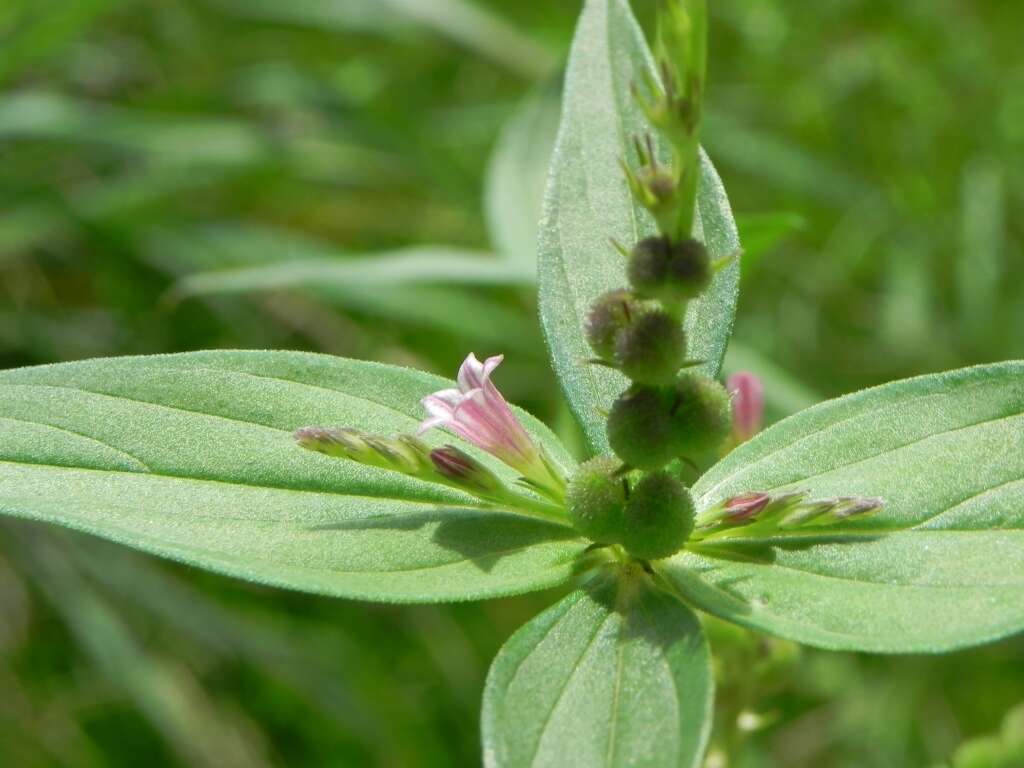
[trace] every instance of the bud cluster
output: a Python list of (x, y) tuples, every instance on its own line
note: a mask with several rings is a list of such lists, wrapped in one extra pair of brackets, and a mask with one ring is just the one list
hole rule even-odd
[(731, 431), (731, 401), (723, 385), (691, 369), (702, 362), (689, 359), (683, 322), (688, 304), (706, 292), (720, 263), (713, 263), (704, 244), (691, 236), (699, 172), (698, 137), (704, 74), (706, 12), (703, 0), (662, 0), (659, 6), (658, 63), (661, 83), (651, 74), (646, 96), (633, 89), (642, 109), (671, 150), (671, 159), (661, 163), (653, 136), (635, 139), (639, 165), (623, 162), (627, 182), (636, 202), (650, 212), (660, 234), (636, 242), (630, 250), (617, 246), (626, 257), (627, 286), (602, 295), (593, 303), (585, 323), (585, 334), (598, 363), (618, 369), (632, 382), (611, 407), (607, 423), (608, 442), (620, 462), (606, 456), (582, 466), (569, 488), (569, 513), (579, 531), (601, 543), (619, 543), (631, 554), (642, 559), (664, 558), (681, 548), (694, 529), (694, 505), (689, 491), (667, 467), (678, 459), (692, 462), (721, 447)]
[(737, 495), (723, 500), (697, 517), (693, 539), (706, 539), (712, 536), (759, 535), (779, 535), (806, 530), (810, 526), (827, 527), (856, 518), (863, 518), (879, 512), (884, 507), (884, 500), (875, 497), (847, 496), (818, 499), (809, 499), (808, 491), (794, 490), (774, 493), (752, 492)]
[(563, 519), (557, 507), (518, 493), (508, 487), (497, 475), (468, 453), (452, 445), (447, 445), (432, 449), (416, 437), (406, 434), (391, 436), (374, 435), (352, 428), (305, 427), (296, 431), (294, 437), (301, 447), (329, 456), (345, 458), (363, 464), (404, 474), (424, 481), (446, 485), (456, 488), (494, 505), (509, 505), (521, 510), (537, 512), (542, 516)]
[(600, 544), (619, 544), (630, 554), (641, 559), (652, 560), (667, 557), (679, 550), (689, 537), (694, 528), (694, 509), (692, 497), (685, 485), (670, 472), (661, 470), (642, 475), (624, 470), (622, 463), (611, 457), (599, 457), (581, 465), (569, 486), (567, 500), (571, 521), (580, 532)]

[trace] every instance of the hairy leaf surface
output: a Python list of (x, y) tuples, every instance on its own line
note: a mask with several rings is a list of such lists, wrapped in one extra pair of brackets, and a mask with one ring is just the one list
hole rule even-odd
[(824, 403), (785, 420), (735, 451), (706, 474), (693, 489), (702, 509), (734, 494), (752, 490), (805, 489), (815, 498), (849, 495), (878, 496), (886, 502), (881, 514), (844, 524), (840, 533), (821, 528), (799, 537), (704, 545), (698, 552), (684, 552), (663, 564), (664, 571), (691, 602), (717, 615), (799, 641), (828, 648), (896, 652), (936, 651), (968, 646), (1024, 629), (1024, 363), (1014, 362), (977, 367), (901, 381)]
[(699, 765), (710, 727), (713, 684), (708, 646), (694, 613), (675, 598), (652, 588), (643, 577), (624, 575), (573, 593), (523, 627), (507, 642), (492, 665), (485, 691), (482, 719), (485, 764), (488, 768), (553, 767), (567, 766), (673, 768)]
[[(206, 352), (176, 355), (98, 360), (0, 372), (0, 513), (63, 524), (151, 552), (251, 580), (303, 590), (366, 599), (418, 601), (465, 599), (521, 592), (557, 584), (569, 578), (585, 545), (570, 529), (511, 514), (483, 510), (475, 500), (456, 491), (365, 466), (304, 451), (296, 446), (290, 432), (301, 425), (348, 425), (379, 433), (412, 432), (422, 413), (420, 397), (450, 383), (433, 376), (401, 368), (311, 354), (276, 352)], [(521, 413), (528, 430), (567, 468), (573, 463), (551, 433), (537, 421)], [(451, 442), (473, 453), (510, 481), (513, 473), (454, 437), (436, 433), (427, 437), (434, 443)]]

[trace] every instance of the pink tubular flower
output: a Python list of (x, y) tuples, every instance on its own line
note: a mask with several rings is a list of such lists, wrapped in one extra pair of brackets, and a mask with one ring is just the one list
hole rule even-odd
[(472, 352), (465, 360), (459, 370), (456, 388), (441, 390), (425, 397), (422, 402), (429, 415), (420, 425), (419, 435), (435, 427), (446, 427), (459, 436), (491, 454), (520, 472), (531, 485), (543, 491), (560, 496), (564, 487), (564, 481), (546, 459), (542, 451), (532, 440), (490, 378), (491, 374), (504, 359), (501, 355), (488, 358), (482, 364)]
[(749, 440), (760, 431), (762, 425), (764, 406), (763, 385), (758, 376), (748, 372), (737, 372), (727, 379), (727, 389), (732, 394), (733, 428), (734, 438), (737, 444)]

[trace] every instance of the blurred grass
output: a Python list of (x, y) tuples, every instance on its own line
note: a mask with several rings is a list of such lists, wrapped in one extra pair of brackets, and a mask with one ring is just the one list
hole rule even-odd
[[(580, 3), (525, 3), (514, 0), (296, 0), (280, 3), (233, 0), (6, 0), (0, 11), (0, 366), (212, 347), (303, 348), (414, 365), (450, 375), (466, 352), (509, 353), (500, 382), (509, 395), (575, 439), (540, 342), (529, 269), (543, 170), (557, 114), (557, 75)], [(726, 363), (764, 376), (773, 420), (829, 396), (916, 373), (1021, 356), (1024, 180), (1024, 6), (1006, 2), (821, 0), (813, 5), (751, 0), (713, 5), (710, 106), (705, 142), (727, 185), (747, 249), (736, 341)], [(551, 594), (453, 608), (367, 606), (266, 590), (153, 561), (102, 543), (18, 522), (5, 522), (0, 537), (0, 766), (325, 765), (446, 766), (478, 763), (478, 698), (489, 659), (513, 629), (554, 598)], [(996, 733), (1004, 713), (1024, 698), (1021, 639), (942, 657), (885, 658), (804, 651), (711, 622), (721, 684), (716, 743), (730, 745), (734, 766), (916, 767), (947, 762), (962, 741)], [(654, 0), (634, 0), (647, 19)]]

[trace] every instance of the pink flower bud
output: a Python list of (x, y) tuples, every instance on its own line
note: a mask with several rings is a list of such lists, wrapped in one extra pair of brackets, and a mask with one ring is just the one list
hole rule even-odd
[(764, 406), (763, 385), (758, 376), (748, 372), (738, 372), (729, 377), (727, 381), (727, 388), (732, 395), (733, 427), (734, 440), (738, 443), (742, 443), (750, 439), (758, 433), (762, 427)]

